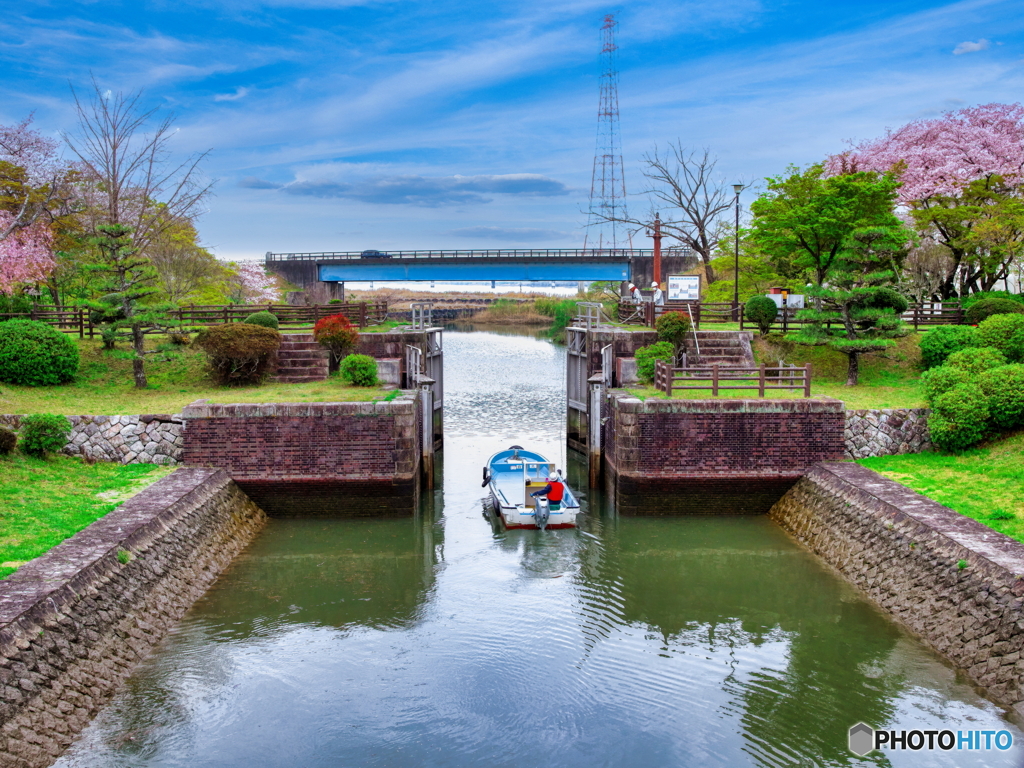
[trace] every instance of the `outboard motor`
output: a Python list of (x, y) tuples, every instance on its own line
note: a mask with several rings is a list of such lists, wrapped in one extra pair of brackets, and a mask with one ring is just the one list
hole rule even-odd
[(539, 529), (544, 530), (548, 523), (550, 515), (550, 509), (548, 499), (542, 496), (537, 498), (534, 517), (535, 523)]

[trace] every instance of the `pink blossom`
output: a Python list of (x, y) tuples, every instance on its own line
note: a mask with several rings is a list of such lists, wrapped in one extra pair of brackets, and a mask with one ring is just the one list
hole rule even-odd
[(886, 136), (856, 145), (852, 150), (830, 157), (826, 163), (826, 172), (835, 174), (850, 170), (886, 172), (898, 163), (905, 163), (899, 200), (904, 205), (939, 195), (956, 195), (965, 184), (991, 174), (999, 174), (1019, 184), (1024, 170), (1024, 106), (1018, 104), (988, 104), (949, 112), (938, 118), (911, 122), (895, 130), (887, 130)]
[(239, 262), (234, 265), (236, 272), (235, 279), (239, 287), (244, 301), (252, 304), (279, 302), (281, 298), (281, 290), (278, 277), (267, 272), (263, 264), (259, 262)]
[[(29, 226), (11, 229), (7, 237), (0, 239), (0, 293), (11, 294), (17, 284), (37, 282), (44, 279), (53, 271), (55, 264), (52, 254), (52, 233), (46, 225), (38, 221)], [(10, 212), (0, 210), (0, 231), (6, 231), (12, 224), (14, 217)]]

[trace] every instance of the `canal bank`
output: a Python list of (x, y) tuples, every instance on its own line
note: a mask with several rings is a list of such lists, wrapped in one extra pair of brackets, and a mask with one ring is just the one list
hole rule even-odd
[[(860, 719), (877, 727), (1014, 729), (995, 706), (976, 695), (954, 670), (764, 515), (644, 518), (621, 515), (602, 489), (586, 489), (587, 468), (564, 451), (564, 350), (526, 335), (453, 332), (446, 340), (446, 440), (435, 491), (424, 491), (416, 515), (398, 519), (328, 520), (275, 519), (184, 618), (156, 654), (150, 656), (58, 765), (65, 767), (357, 764), (362, 765), (715, 765), (864, 765), (846, 751), (846, 728)], [(478, 473), (487, 456), (515, 442), (537, 448), (565, 467), (587, 510), (577, 531), (525, 532), (497, 530), (486, 517)], [(1019, 765), (1019, 754), (997, 755), (928, 755), (932, 765)]]

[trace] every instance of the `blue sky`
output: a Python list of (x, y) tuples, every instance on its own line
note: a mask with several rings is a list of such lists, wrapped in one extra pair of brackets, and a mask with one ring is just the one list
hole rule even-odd
[(352, 0), (20, 1), (0, 16), (0, 122), (11, 123), (34, 111), (37, 129), (52, 135), (75, 126), (69, 87), (87, 88), (91, 74), (105, 90), (143, 90), (146, 105), (165, 107), (177, 116), (176, 152), (212, 151), (204, 168), (217, 187), (199, 227), (205, 243), (223, 258), (257, 258), (266, 251), (500, 247), (574, 247), (582, 243), (596, 132), (601, 20), (606, 12), (619, 14), (621, 132), (630, 208), (646, 211), (640, 160), (645, 152), (671, 141), (713, 150), (725, 181), (751, 182), (842, 149), (846, 139), (872, 138), (891, 126), (965, 105), (1024, 100), (1024, 17), (1018, 0), (969, 0), (953, 3), (760, 0), (604, 4), (587, 0), (530, 0), (502, 4)]

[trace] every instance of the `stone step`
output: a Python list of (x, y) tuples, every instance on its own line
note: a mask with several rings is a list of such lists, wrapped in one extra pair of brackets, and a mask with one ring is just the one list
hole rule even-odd
[(313, 359), (319, 359), (328, 360), (328, 354), (319, 350), (278, 350), (278, 358)]
[(316, 343), (314, 340), (313, 334), (309, 333), (288, 333), (286, 334), (282, 334), (282, 343), (297, 342), (305, 342)]
[(327, 377), (319, 376), (291, 375), (276, 375), (271, 378), (272, 383), (306, 383), (324, 381)]
[(284, 341), (279, 348), (281, 350), (312, 351), (320, 351), (326, 353), (326, 351), (323, 346), (315, 342), (298, 342)]
[(320, 369), (327, 370), (328, 366), (326, 361), (318, 359), (311, 359), (307, 360), (299, 359), (283, 359), (279, 358), (277, 365), (278, 369), (289, 368)]

